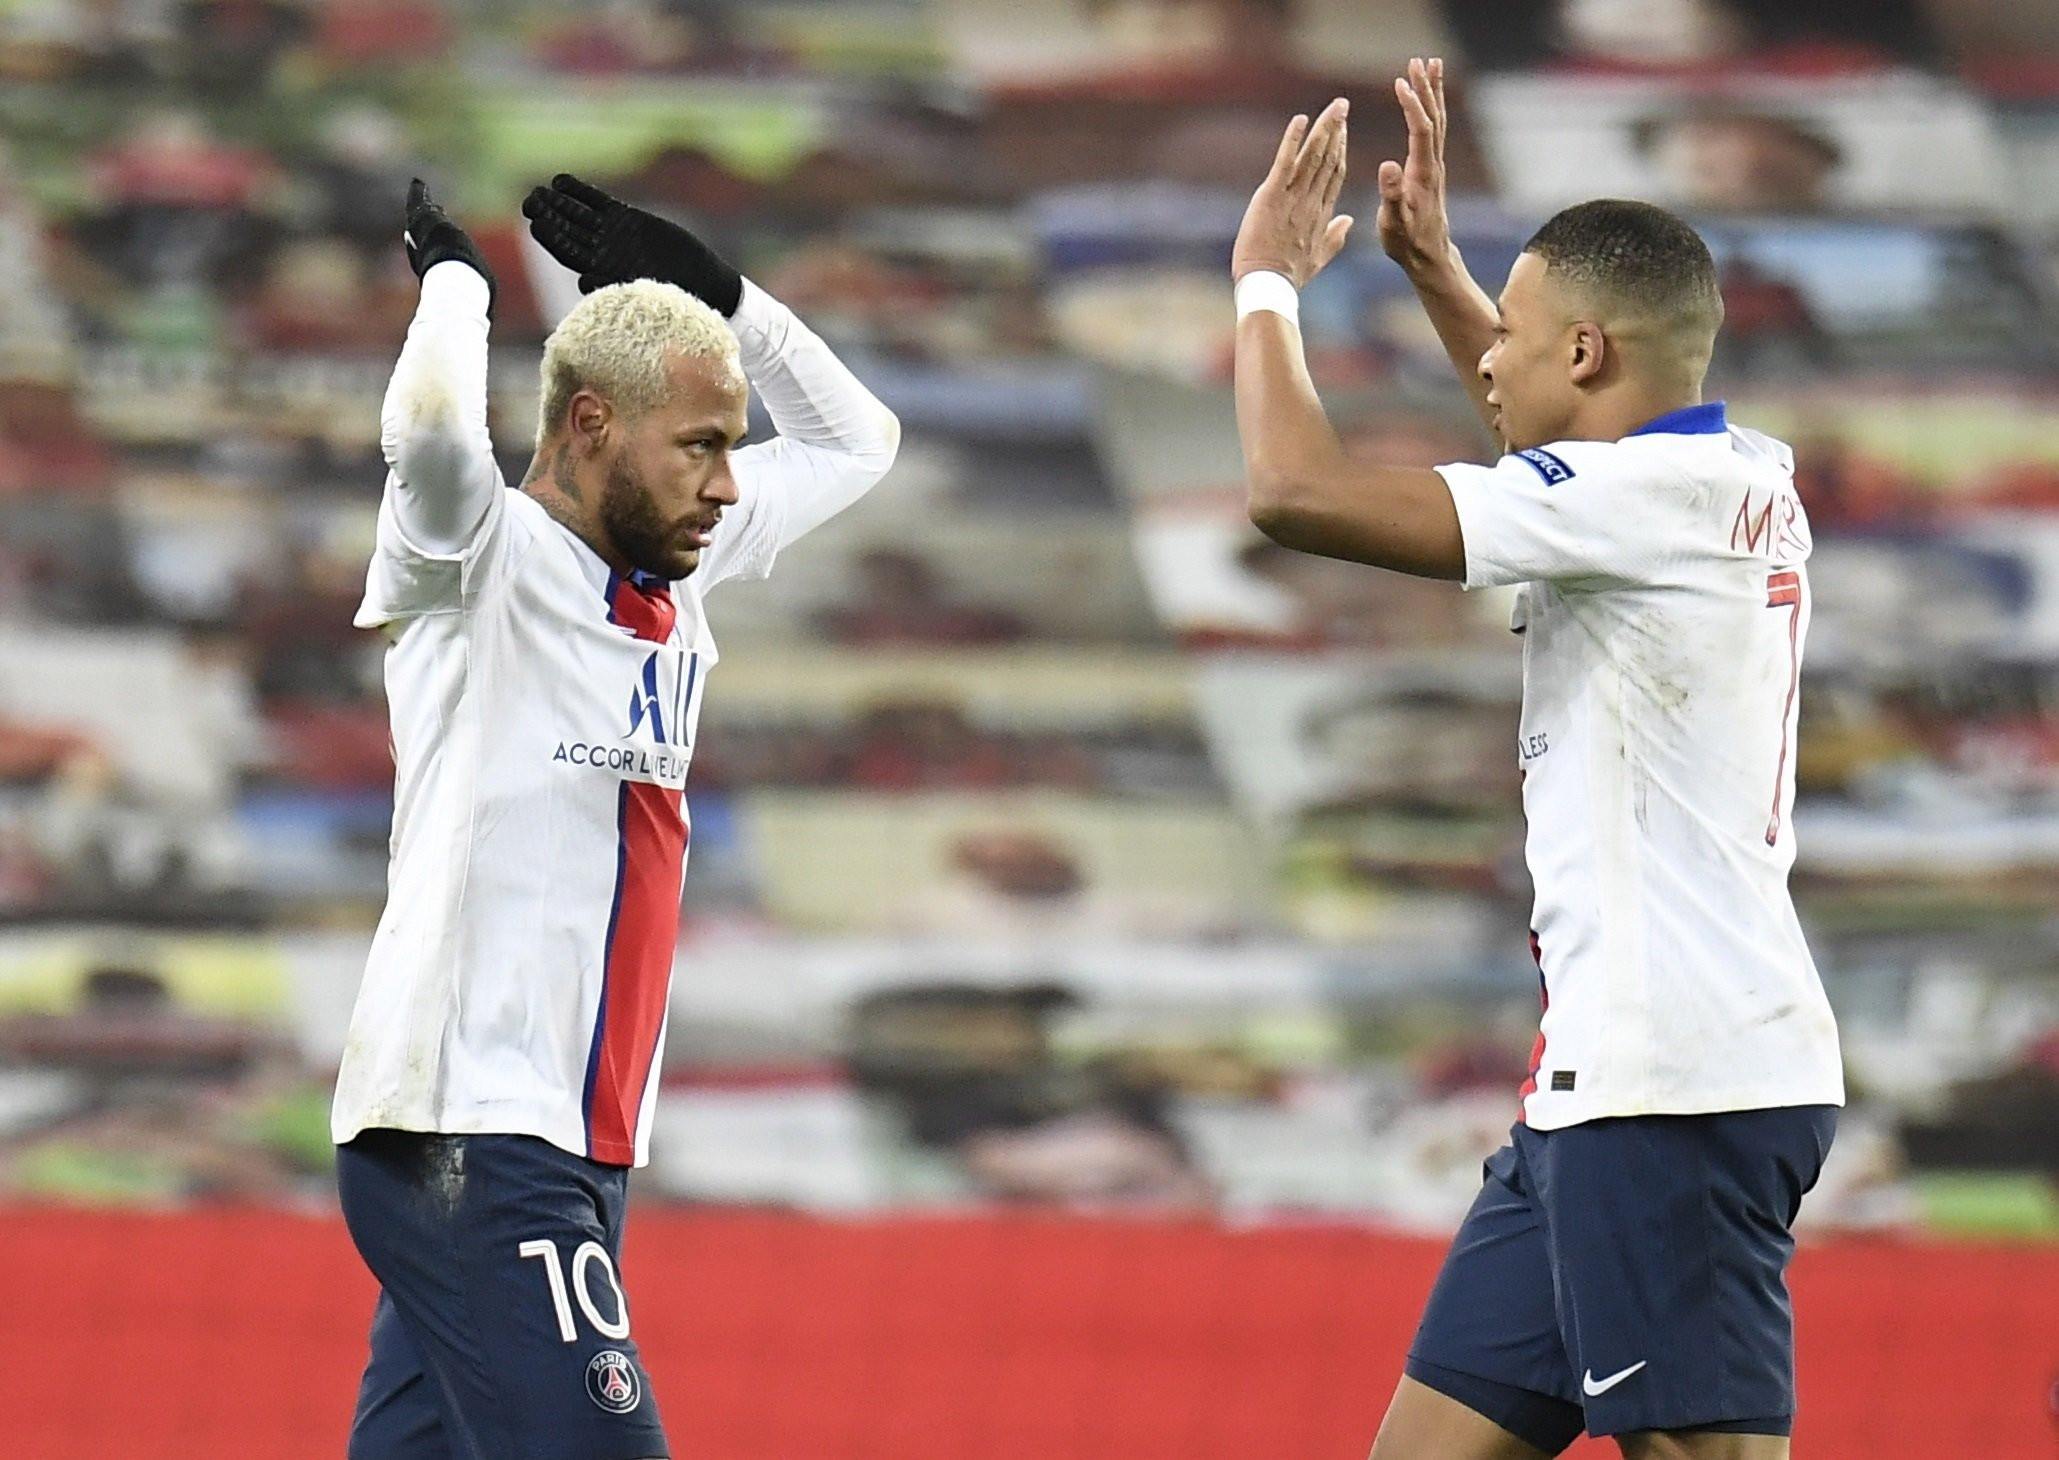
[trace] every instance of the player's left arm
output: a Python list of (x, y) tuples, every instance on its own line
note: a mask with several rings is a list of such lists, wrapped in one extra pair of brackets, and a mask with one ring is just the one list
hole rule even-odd
[(669, 282), (699, 297), (727, 318), (738, 338), (745, 374), (763, 401), (779, 437), (774, 441), (738, 450), (735, 465), (744, 486), (756, 499), (743, 504), (754, 519), (761, 510), (778, 514), (772, 549), (783, 547), (850, 505), (885, 475), (898, 452), (899, 421), (792, 311), (750, 281), (689, 230), (627, 203), (569, 174), (559, 174), (548, 187), (534, 188), (523, 204), (533, 236), (555, 259), (578, 273), (582, 291), (641, 277)]
[(783, 498), (778, 544), (782, 548), (854, 503), (887, 473), (897, 454), (901, 434), (898, 419), (790, 309), (746, 278), (731, 323), (737, 335), (746, 376), (764, 404), (778, 435), (774, 440), (738, 450), (736, 467)]
[(1301, 551), (1371, 564), (1424, 577), (1463, 580), (1467, 567), (1459, 519), (1444, 479), (1435, 471), (1365, 465), (1349, 459), (1318, 398), (1307, 370), (1298, 323), (1297, 291), (1339, 252), (1352, 223), (1350, 216), (1332, 216), (1345, 174), (1345, 103), (1335, 101), (1311, 124), (1302, 116), (1289, 124), (1271, 170), (1249, 204), (1232, 256), (1239, 311), (1235, 347), (1235, 400), (1247, 479), (1247, 505), (1252, 522), (1277, 543)]

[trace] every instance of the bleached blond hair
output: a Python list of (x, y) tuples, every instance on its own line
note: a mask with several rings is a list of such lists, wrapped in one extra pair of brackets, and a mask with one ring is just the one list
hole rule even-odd
[(717, 362), (720, 367), (741, 373), (738, 339), (724, 318), (705, 302), (673, 285), (646, 279), (599, 288), (582, 298), (549, 335), (544, 346), (537, 441), (540, 445), (561, 425), (572, 397), (584, 388), (608, 400), (619, 413), (632, 418), (661, 404), (670, 388), (665, 359), (672, 350), (688, 358)]

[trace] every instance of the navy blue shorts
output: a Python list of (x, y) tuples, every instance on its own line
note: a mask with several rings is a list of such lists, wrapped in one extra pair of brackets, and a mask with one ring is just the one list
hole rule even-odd
[(347, 1453), (351, 1460), (637, 1460), (670, 1455), (634, 1339), (618, 1269), (628, 1171), (569, 1154), (537, 1138), (514, 1135), (442, 1135), (374, 1129), (338, 1149), (338, 1181), (344, 1215), (355, 1244), (382, 1287)]
[(1792, 1313), (1785, 1274), (1794, 1246), (1791, 1230), (1802, 1196), (1815, 1182), (1835, 1131), (1835, 1107), (1811, 1106), (1699, 1115), (1604, 1119), (1542, 1133), (1517, 1124), (1507, 1145), (1486, 1163), (1484, 1186), (1455, 1238), (1410, 1349), (1408, 1375), (1474, 1409), (1543, 1451), (1557, 1455), (1579, 1436), (1698, 1430), (1787, 1435), (1795, 1409)]

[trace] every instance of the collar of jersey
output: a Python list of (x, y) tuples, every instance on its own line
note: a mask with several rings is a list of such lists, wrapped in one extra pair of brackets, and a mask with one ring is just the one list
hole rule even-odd
[(1662, 415), (1632, 430), (1628, 435), (1659, 434), (1719, 434), (1728, 432), (1725, 403), (1717, 401), (1691, 406)]
[(617, 581), (626, 581), (641, 591), (670, 590), (671, 580), (633, 568), (626, 577), (616, 574), (591, 546), (555, 518), (545, 517), (547, 521), (571, 543), (577, 552), (582, 573), (605, 599), (611, 599)]

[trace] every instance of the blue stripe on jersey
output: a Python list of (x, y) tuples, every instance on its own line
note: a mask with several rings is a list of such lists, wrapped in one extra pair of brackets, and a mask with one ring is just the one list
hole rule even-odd
[(1725, 403), (1718, 401), (1694, 405), (1662, 415), (1638, 427), (1627, 434), (1632, 436), (1646, 434), (1721, 434), (1728, 430)]
[(677, 710), (678, 738), (682, 747), (691, 753), (693, 747), (688, 737), (687, 731), (698, 667), (698, 652), (690, 654), (688, 672)]
[(608, 975), (625, 886), (628, 848), (626, 826), (630, 782), (622, 781), (618, 794), (617, 837), (617, 870), (609, 920), (603, 948), (603, 973), (582, 1096), (582, 1118), (587, 1139), (587, 1156), (592, 1157), (592, 1114), (605, 1032), (608, 998)]

